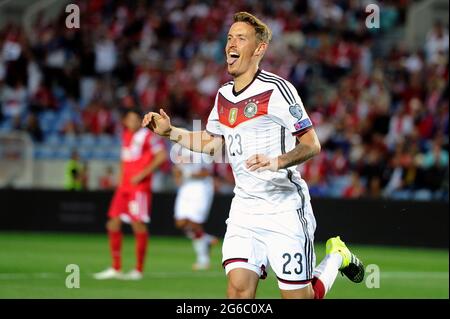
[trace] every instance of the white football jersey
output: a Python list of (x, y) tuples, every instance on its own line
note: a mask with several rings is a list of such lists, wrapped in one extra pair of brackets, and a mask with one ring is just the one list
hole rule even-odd
[(264, 214), (302, 208), (306, 200), (310, 200), (308, 187), (295, 166), (273, 172), (272, 171), (252, 172), (246, 168), (246, 159), (255, 154), (263, 154), (269, 157), (274, 158), (293, 149), (296, 144), (297, 137), (312, 128), (312, 123), (294, 86), (289, 82), (271, 73), (259, 69), (252, 82), (238, 93), (234, 91), (233, 80), (225, 84), (218, 90), (213, 108), (208, 119), (206, 130), (212, 135), (222, 135), (225, 141), (226, 152), (233, 170), (236, 185), (234, 190), (235, 196), (232, 204), (232, 208), (245, 211), (249, 213)]

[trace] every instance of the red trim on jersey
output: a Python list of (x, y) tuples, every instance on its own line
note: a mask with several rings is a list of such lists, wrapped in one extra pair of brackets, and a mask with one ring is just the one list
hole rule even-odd
[[(254, 119), (260, 116), (268, 114), (268, 106), (271, 95), (274, 90), (269, 90), (254, 96), (245, 99), (236, 103), (234, 103), (228, 100), (219, 92), (217, 107), (218, 105), (219, 122), (224, 125), (233, 128), (246, 121)], [(245, 107), (250, 103), (255, 103), (257, 106), (257, 111), (255, 115), (251, 117), (246, 117), (244, 113)], [(233, 112), (237, 112), (234, 114), (229, 114)]]
[[(232, 258), (225, 260), (222, 264), (223, 268), (224, 268), (229, 264), (233, 263), (234, 262), (243, 262), (247, 263), (248, 261), (248, 259), (244, 258)], [(261, 272), (260, 279), (264, 280), (267, 276), (266, 268), (265, 265), (261, 265), (260, 270), (261, 268)]]
[(296, 132), (292, 133), (293, 136), (301, 137), (302, 136), (306, 133), (311, 129), (314, 127), (311, 126), (309, 127), (304, 129)]
[(235, 262), (248, 262), (248, 259), (244, 258), (232, 258), (225, 260), (222, 264), (223, 268), (224, 268), (229, 264)]

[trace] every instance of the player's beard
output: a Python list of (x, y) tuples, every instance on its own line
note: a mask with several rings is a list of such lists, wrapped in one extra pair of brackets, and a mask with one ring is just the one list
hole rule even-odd
[(234, 78), (236, 78), (244, 74), (248, 71), (252, 69), (253, 69), (253, 65), (254, 61), (252, 56), (248, 56), (242, 53), (241, 53), (240, 57), (232, 64), (227, 64), (227, 72)]
[(228, 63), (227, 68), (227, 72), (233, 77), (234, 77), (238, 76), (239, 72), (238, 74), (238, 68), (236, 64), (240, 61), (235, 61), (234, 64), (230, 65)]
[(234, 71), (230, 71), (230, 69), (228, 69), (228, 74), (234, 78), (236, 78), (238, 76), (238, 72), (236, 70)]
[(231, 65), (227, 65), (227, 70), (230, 75), (234, 78), (236, 78), (245, 73), (245, 71), (246, 71), (244, 67), (243, 69), (243, 64), (242, 57), (241, 57)]

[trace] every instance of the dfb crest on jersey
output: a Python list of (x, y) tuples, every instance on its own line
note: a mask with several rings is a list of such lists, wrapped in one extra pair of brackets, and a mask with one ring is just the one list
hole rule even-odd
[(289, 107), (289, 111), (291, 115), (299, 120), (303, 117), (303, 112), (301, 107), (297, 102)]
[(245, 117), (250, 118), (254, 117), (256, 114), (258, 109), (257, 108), (257, 104), (253, 102), (251, 102), (247, 104), (244, 109), (244, 113)]
[(229, 114), (228, 119), (230, 124), (232, 125), (236, 122), (237, 118), (238, 110), (237, 108), (231, 108)]

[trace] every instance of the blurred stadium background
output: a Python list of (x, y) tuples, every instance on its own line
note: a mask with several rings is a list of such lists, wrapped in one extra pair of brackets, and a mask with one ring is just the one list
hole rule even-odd
[[(360, 0), (236, 1), (126, 1), (0, 0), (0, 260), (0, 298), (222, 298), (225, 292), (225, 278), (220, 265), (220, 248), (213, 250), (214, 268), (204, 273), (190, 272), (190, 265), (194, 257), (188, 242), (172, 227), (173, 201), (176, 188), (171, 175), (171, 162), (155, 174), (153, 189), (155, 193), (146, 276), (143, 282), (95, 282), (90, 275), (108, 265), (107, 237), (101, 234), (118, 171), (120, 148), (120, 110), (138, 106), (146, 112), (163, 105), (176, 125), (188, 127), (198, 118), (205, 124), (218, 87), (229, 79), (224, 66), (223, 48), (233, 12), (245, 10), (263, 18), (273, 30), (273, 41), (261, 67), (286, 78), (295, 85), (315, 126), (322, 144), (322, 154), (298, 168), (310, 187), (318, 223), (317, 238), (319, 242), (337, 233), (352, 244), (366, 264), (376, 264), (381, 270), (381, 288), (372, 289), (338, 280), (331, 298), (448, 298), (448, 10), (448, 1), (431, 0), (367, 1)], [(227, 164), (215, 164), (216, 198), (207, 226), (214, 234), (222, 235), (233, 185), (231, 172)], [(67, 289), (64, 285), (66, 264), (79, 264), (81, 271), (81, 289)], [(80, 7), (80, 28), (67, 28), (65, 7), (71, 2)], [(368, 29), (365, 23), (369, 3), (380, 7), (380, 28)], [(268, 282), (262, 283), (258, 298), (279, 298), (275, 281), (270, 275)], [(80, 167), (84, 181), (75, 191), (67, 180), (67, 172), (73, 166)], [(318, 243), (317, 254), (321, 258), (323, 246)], [(131, 243), (127, 242), (124, 250), (132, 253)]]

